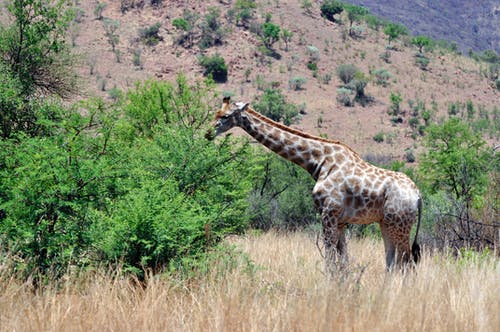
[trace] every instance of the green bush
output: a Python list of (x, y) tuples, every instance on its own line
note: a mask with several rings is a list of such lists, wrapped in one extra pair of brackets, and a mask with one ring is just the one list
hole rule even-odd
[(316, 210), (310, 193), (314, 185), (314, 181), (308, 173), (297, 165), (285, 160), (273, 153), (268, 153), (256, 152), (263, 157), (255, 161), (252, 178), (253, 187), (249, 199), (249, 214), (251, 217), (251, 225), (256, 228), (266, 230), (272, 228), (288, 230), (292, 230), (312, 224), (318, 221)]
[(307, 82), (306, 78), (297, 76), (298, 77), (294, 77), (289, 80), (289, 88), (292, 90), (301, 90), (306, 82)]
[(351, 81), (355, 76), (358, 71), (357, 67), (352, 64), (341, 64), (336, 68), (337, 75), (342, 82), (347, 85), (351, 82)]
[(281, 91), (282, 90), (269, 88), (264, 91), (264, 93), (259, 100), (254, 106), (257, 111), (275, 121), (283, 121), (283, 124), (290, 125), (293, 121), (299, 114), (298, 109), (295, 105), (287, 103), (284, 96)]
[(146, 28), (140, 29), (139, 30), (139, 36), (142, 42), (147, 45), (150, 46), (154, 46), (158, 44), (159, 42), (163, 40), (163, 39), (159, 34), (159, 30), (161, 26), (161, 22), (158, 22)]
[(378, 69), (373, 71), (373, 75), (375, 76), (375, 83), (379, 85), (381, 85), (385, 87), (387, 86), (392, 76), (390, 72), (388, 70), (384, 69)]
[(333, 22), (335, 22), (335, 15), (339, 14), (344, 10), (343, 5), (341, 2), (334, 0), (327, 0), (325, 1), (324, 1), (320, 8), (322, 16), (329, 20)]
[(30, 137), (20, 134), (13, 138), (0, 140), (0, 230), (2, 245), (16, 259), (14, 267), (18, 276), (32, 277), (38, 283), (46, 277), (59, 278), (71, 268), (121, 265), (141, 278), (145, 269), (156, 271), (170, 268), (189, 257), (200, 257), (227, 234), (242, 232), (248, 226), (248, 215), (240, 213), (247, 209), (250, 184), (247, 171), (248, 149), (246, 144), (235, 145), (228, 137), (215, 144), (204, 139), (205, 128), (204, 124), (212, 109), (209, 102), (213, 96), (212, 84), (188, 85), (186, 79), (180, 75), (175, 84), (149, 81), (128, 92), (118, 105), (106, 105), (100, 100), (83, 102), (70, 109), (59, 108), (60, 119), (41, 118), (49, 135)]
[(378, 143), (382, 143), (384, 141), (385, 135), (383, 132), (381, 132), (377, 133), (377, 134), (373, 136), (373, 140)]
[(205, 68), (204, 75), (207, 76), (212, 76), (213, 80), (217, 82), (222, 83), (227, 81), (227, 66), (225, 62), (224, 58), (217, 54), (211, 56), (202, 56), (199, 60), (199, 64)]
[(354, 104), (352, 97), (351, 99), (352, 90), (349, 89), (344, 87), (342, 87), (337, 89), (337, 98), (336, 96), (337, 101), (344, 105), (345, 106), (353, 106)]

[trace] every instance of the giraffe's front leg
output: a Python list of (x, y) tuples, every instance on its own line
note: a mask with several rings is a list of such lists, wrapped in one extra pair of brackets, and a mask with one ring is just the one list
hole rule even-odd
[(338, 214), (336, 210), (326, 208), (322, 210), (321, 215), (322, 221), (325, 252), (326, 268), (327, 272), (331, 274), (338, 270), (342, 270), (347, 261), (346, 259), (345, 242), (345, 237), (343, 233), (343, 227), (339, 227), (338, 220)]

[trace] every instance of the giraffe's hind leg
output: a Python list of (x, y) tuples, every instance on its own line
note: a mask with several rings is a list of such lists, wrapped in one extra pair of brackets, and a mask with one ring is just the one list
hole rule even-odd
[(380, 225), (385, 247), (386, 259), (386, 266), (387, 270), (391, 270), (394, 266), (398, 266), (402, 268), (411, 261), (411, 254), (409, 237), (410, 231), (410, 227), (407, 227), (402, 219), (397, 217), (393, 217), (389, 219), (385, 219)]

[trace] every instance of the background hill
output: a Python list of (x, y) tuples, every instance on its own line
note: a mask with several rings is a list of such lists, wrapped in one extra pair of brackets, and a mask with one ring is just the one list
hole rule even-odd
[(352, 0), (351, 3), (367, 7), (373, 13), (389, 20), (405, 24), (412, 33), (426, 35), (436, 39), (441, 39), (456, 43), (462, 51), (466, 52), (470, 49), (476, 52), (481, 52), (490, 49), (500, 52), (500, 3), (494, 0), (468, 1), (453, 0), (435, 1), (383, 0), (379, 1), (367, 0)]
[[(403, 159), (405, 149), (417, 149), (415, 130), (415, 124), (410, 125), (411, 109), (420, 104), (420, 113), (428, 109), (434, 121), (447, 115), (450, 107), (464, 111), (467, 101), (491, 119), (498, 116), (499, 93), (485, 75), (486, 65), (441, 49), (426, 53), (430, 62), (423, 71), (416, 63), (416, 48), (410, 44), (408, 38), (396, 40), (386, 62), (382, 57), (386, 51), (387, 37), (383, 32), (368, 28), (365, 23), (358, 22), (359, 30), (354, 38), (347, 33), (348, 22), (345, 15), (339, 18), (343, 23), (329, 21), (322, 17), (319, 5), (311, 2), (283, 1), (257, 1), (248, 25), (236, 24), (237, 1), (166, 1), (156, 6), (131, 2), (124, 10), (123, 1), (103, 3), (83, 2), (78, 3), (77, 19), (71, 31), (73, 44), (84, 60), (80, 73), (86, 79), (87, 95), (116, 93), (116, 89), (129, 89), (136, 81), (153, 77), (170, 81), (180, 72), (184, 72), (192, 79), (202, 78), (203, 68), (198, 64), (200, 55), (221, 54), (228, 67), (228, 81), (218, 85), (219, 92), (233, 95), (234, 99), (255, 102), (267, 87), (282, 89), (289, 102), (301, 105), (303, 116), (294, 125), (300, 129), (344, 141), (363, 154), (375, 154)], [(365, 107), (357, 104), (353, 107), (342, 106), (336, 99), (337, 90), (342, 84), (336, 74), (337, 67), (343, 64), (354, 64), (369, 81), (365, 91), (374, 101)], [(274, 56), (265, 55), (265, 48), (258, 33), (267, 16), (273, 24), (292, 32), (293, 36), (287, 47), (281, 40), (273, 44)], [(200, 47), (201, 30), (210, 13), (208, 8), (215, 8), (214, 15), (222, 38), (213, 47)], [(173, 19), (190, 16), (193, 21), (193, 46), (185, 47), (178, 42), (183, 31), (173, 26)], [(402, 95), (400, 124), (394, 124), (388, 114), (391, 93)], [(154, 26), (159, 23), (158, 44), (149, 46), (141, 42), (140, 31)], [(111, 22), (116, 25), (115, 35), (117, 40), (114, 52), (104, 29)], [(387, 83), (377, 84), (376, 71), (386, 71), (388, 75)], [(300, 78), (303, 82), (301, 89), (290, 89), (289, 80)], [(317, 57), (317, 70), (310, 70), (307, 66), (313, 56)], [(385, 136), (384, 143), (377, 143), (372, 139), (377, 134)], [(499, 134), (492, 133), (487, 139), (496, 140)], [(98, 17), (98, 6), (102, 6), (102, 19)], [(317, 54), (312, 55), (310, 49), (317, 50)], [(413, 19), (419, 21), (416, 13)]]

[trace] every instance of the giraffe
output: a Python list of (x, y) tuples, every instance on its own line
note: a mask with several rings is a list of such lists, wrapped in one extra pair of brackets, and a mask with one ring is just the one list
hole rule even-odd
[[(216, 113), (213, 127), (208, 130), (206, 138), (210, 140), (236, 126), (240, 127), (259, 142), (282, 157), (306, 169), (316, 181), (312, 191), (314, 202), (320, 214), (323, 231), (326, 265), (328, 269), (343, 268), (347, 262), (345, 230), (346, 224), (369, 224), (377, 221), (380, 226), (385, 249), (386, 267), (389, 271), (395, 266), (403, 267), (412, 261), (416, 263), (420, 256), (420, 248), (417, 242), (417, 238), (421, 212), (421, 195), (416, 185), (405, 174), (379, 168), (366, 162), (353, 150), (342, 142), (317, 137), (289, 127), (268, 118), (255, 111), (246, 103), (236, 103), (231, 107), (230, 98), (225, 97), (222, 106)], [(417, 229), (412, 247), (410, 249), (410, 230), (418, 214)]]

